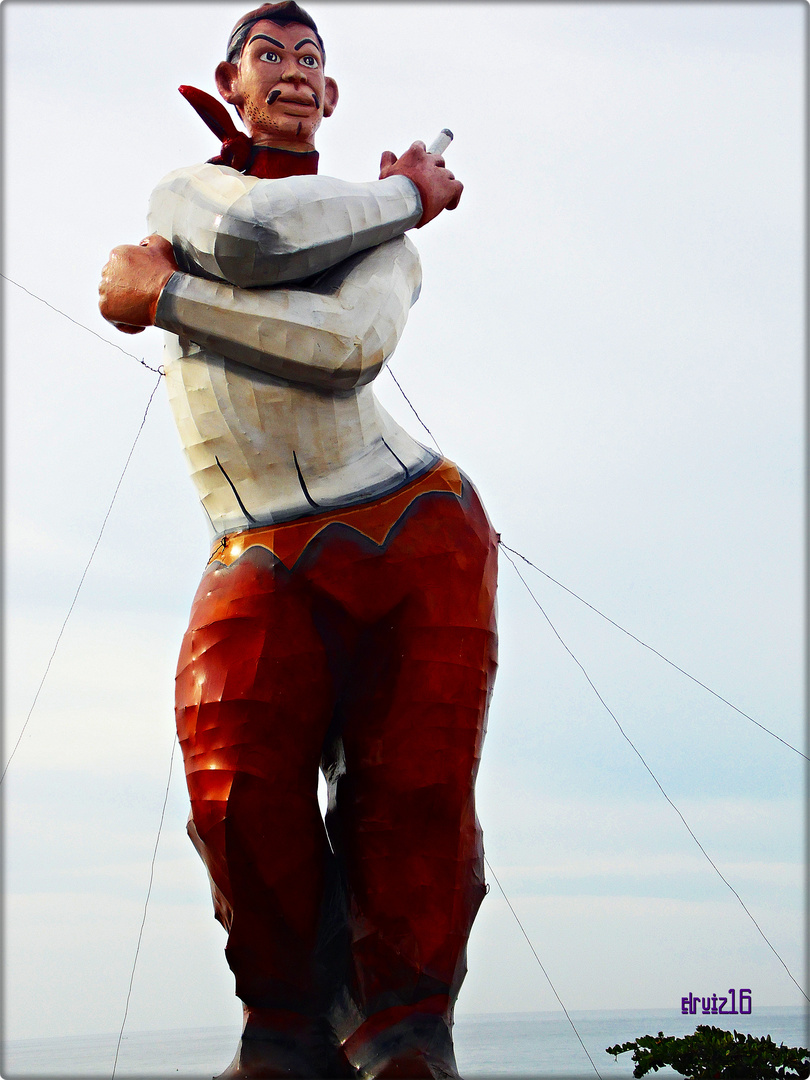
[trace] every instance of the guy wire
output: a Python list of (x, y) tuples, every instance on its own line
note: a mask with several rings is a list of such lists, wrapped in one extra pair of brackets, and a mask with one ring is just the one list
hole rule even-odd
[[(810, 757), (735, 705), (727, 699), (654, 648), (610, 618), (575, 592), (554, 578), (522, 554), (499, 539), (499, 545), (506, 552), (510, 552), (520, 558), (530, 566), (589, 608), (606, 621), (648, 650), (742, 716), (806, 760), (810, 762)], [(408, 405), (423, 428), (430, 436), (440, 453), (442, 453), (438, 443), (430, 430), (423, 421), (394, 374), (389, 363), (388, 371)]]
[(660, 652), (617, 623), (572, 590), (554, 578), (535, 564), (521, 553), (510, 547), (501, 540), (500, 545), (504, 550), (517, 556), (553, 583), (578, 600), (602, 618), (642, 646), (650, 651), (676, 670), (704, 689), (733, 710), (782, 743), (787, 747), (806, 760), (810, 761), (808, 756), (767, 727), (759, 722), (681, 667), (670, 660)]
[(601, 1076), (574, 1023), (538, 955), (523, 925), (486, 856), (484, 856), (484, 861), (489, 872), (494, 879), (528, 944), (544, 975), (575, 1034), (590, 1062), (596, 1074), (601, 1080)]
[[(804, 754), (652, 647), (637, 637), (545, 572), (520, 553), (499, 540), (499, 544), (532, 598), (560, 642), (578, 666), (601, 702), (668, 802), (676, 812), (697, 845), (717, 874), (735, 896), (758, 931), (804, 997), (809, 999), (736, 891), (726, 879), (700, 843), (681, 813), (666, 793), (641, 754), (627, 735), (593, 683), (582, 665), (561, 637), (508, 553), (512, 552), (533, 568), (590, 608), (597, 614), (743, 716), (807, 760)], [(160, 379), (159, 378), (150, 396), (140, 425), (118, 481), (98, 535), (49, 659), (25, 722), (0, 779), (1, 784), (22, 739), (95, 553), (144, 425)], [(114, 1079), (129, 1007), (133, 984), (154, 877), (154, 870), (170, 787), (176, 742), (176, 736), (173, 743), (168, 777), (150, 869), (150, 877), (128, 990), (123, 1020), (118, 1039), (112, 1073)], [(600, 1075), (574, 1024), (547, 973), (500, 881), (485, 856), (485, 862), (575, 1033), (596, 1074)], [(4, 274), (0, 274), (5, 279), (67, 319), (162, 377), (165, 373), (163, 368), (154, 368), (142, 359), (84, 325)], [(438, 442), (413, 405), (389, 365), (389, 373), (417, 419), (442, 454)]]
[(148, 364), (141, 358), (116, 344), (54, 306), (47, 301), (4, 274), (0, 273), (1, 277), (44, 304), (52, 310), (95, 336), (100, 340), (135, 360), (149, 370), (161, 375), (165, 373), (162, 367), (155, 368)]
[(442, 451), (437, 440), (417, 411), (408, 397), (403, 388), (394, 374), (391, 365), (387, 364), (387, 369), (397, 387), (418, 421), (430, 437), (440, 454), (442, 454)]
[[(3, 274), (4, 278), (70, 321), (91, 333), (105, 343), (136, 360), (143, 366), (159, 376), (149, 398), (139, 427), (116, 485), (97, 537), (58, 635), (24, 724), (0, 779), (1, 784), (24, 735), (69, 619), (100, 542), (136, 446), (145, 425), (150, 407), (165, 371), (162, 367), (154, 368), (142, 359), (101, 335)], [(150, 875), (140, 928), (130, 977), (123, 1018), (118, 1037), (111, 1077), (114, 1080), (129, 1008), (136, 968), (144, 930), (153, 883), (156, 858), (170, 789), (177, 735), (175, 734), (173, 741), (168, 775), (158, 829), (150, 866)]]
[(721, 872), (698, 839), (681, 812), (666, 792), (640, 752), (622, 727), (617, 718), (597, 689), (584, 667), (560, 635), (508, 552), (504, 553), (560, 643), (581, 670), (586, 680), (607, 712), (611, 717), (621, 733), (641, 762), (666, 800), (674, 810), (698, 847), (721, 880), (734, 895), (765, 942), (782, 965), (791, 980), (805, 998), (810, 1002), (810, 998), (794, 977), (780, 955), (765, 934), (743, 901), (739, 894)]
[(100, 542), (130, 462), (146, 421), (148, 413), (163, 374), (161, 374), (152, 390), (139, 427), (116, 485), (98, 534), (55, 642), (25, 721), (0, 778), (1, 785), (24, 735), (60, 643), (62, 637)]
[(176, 732), (172, 744), (168, 775), (158, 829), (151, 861), (149, 882), (143, 912), (129, 983), (122, 1023), (119, 1033), (111, 1076), (111, 1080), (115, 1078), (119, 1054), (128, 1013), (137, 963), (143, 935), (147, 913), (154, 877), (155, 863), (167, 805), (172, 775), (175, 749), (178, 741)]

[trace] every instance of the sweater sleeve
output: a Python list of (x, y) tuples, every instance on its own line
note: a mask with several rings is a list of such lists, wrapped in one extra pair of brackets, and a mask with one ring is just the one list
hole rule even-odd
[(412, 181), (400, 175), (366, 183), (352, 183), (325, 176), (297, 176), (268, 180), (243, 175), (228, 167), (206, 164), (171, 172), (152, 193), (148, 218), (149, 230), (172, 242), (178, 264), (184, 271), (244, 288), (266, 287), (300, 280), (321, 272), (355, 254), (399, 236), (418, 222), (423, 212), (419, 193)]
[(158, 305), (156, 325), (206, 349), (286, 381), (331, 391), (350, 390), (373, 380), (396, 347), (421, 284), (421, 269), (416, 249), (406, 237), (397, 237), (325, 273), (311, 288), (240, 289), (231, 285), (176, 272), (163, 289)]

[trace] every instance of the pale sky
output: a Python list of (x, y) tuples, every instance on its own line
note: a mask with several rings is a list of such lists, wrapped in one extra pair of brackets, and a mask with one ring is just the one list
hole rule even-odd
[[(319, 135), (322, 174), (373, 180), (381, 154), (450, 127), (456, 136), (446, 158), (466, 187), (459, 209), (413, 235), (423, 260), (424, 287), (391, 366), (444, 452), (474, 480), (503, 541), (785, 739), (803, 748), (803, 38), (807, 7), (801, 3), (589, 3), (311, 3), (342, 98)], [(116, 1031), (121, 1022), (173, 743), (173, 670), (193, 593), (207, 557), (207, 535), (161, 386), (30, 724), (4, 784), (6, 831), (5, 1033), (8, 1039)], [(504, 558), (500, 591), (501, 662), (478, 789), (486, 853), (568, 1009), (658, 1008), (675, 1018), (683, 994), (749, 986), (756, 1006), (800, 1004), (801, 996), (667, 804)], [(213, 71), (242, 3), (7, 3), (2, 5), (5, 57), (5, 274), (103, 336), (158, 366), (162, 335), (120, 336), (98, 316), (96, 285), (110, 247), (142, 238), (149, 191), (168, 170), (213, 156), (218, 144), (175, 88), (183, 82), (214, 92)], [(5, 286), (6, 753), (19, 735), (157, 377), (10, 285)], [(664, 787), (799, 981), (803, 981), (802, 759), (526, 567), (534, 593)], [(185, 835), (187, 799), (178, 752), (129, 1016), (130, 1030), (238, 1024), (239, 1012), (202, 866)], [(556, 1009), (557, 1003), (494, 884), (474, 929), (458, 1013)], [(380, 375), (379, 397), (417, 438), (422, 432), (387, 373)]]

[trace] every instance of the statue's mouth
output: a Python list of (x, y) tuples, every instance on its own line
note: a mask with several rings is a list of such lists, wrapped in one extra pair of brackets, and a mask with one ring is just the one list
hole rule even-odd
[(311, 92), (309, 97), (305, 97), (290, 95), (282, 96), (282, 90), (275, 89), (269, 93), (266, 99), (266, 103), (270, 106), (280, 99), (285, 104), (308, 109), (313, 107), (318, 110), (320, 104), (318, 96), (315, 92)]

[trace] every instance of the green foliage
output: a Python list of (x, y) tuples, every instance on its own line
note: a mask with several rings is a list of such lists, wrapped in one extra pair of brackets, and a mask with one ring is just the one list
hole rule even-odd
[(660, 1031), (657, 1036), (643, 1036), (634, 1041), (608, 1048), (606, 1052), (616, 1055), (632, 1050), (635, 1067), (632, 1076), (640, 1078), (665, 1066), (670, 1066), (689, 1080), (806, 1080), (810, 1075), (810, 1051), (804, 1048), (789, 1048), (783, 1045), (777, 1046), (769, 1035), (760, 1038), (705, 1025), (698, 1025), (694, 1034), (683, 1037), (667, 1037)]

